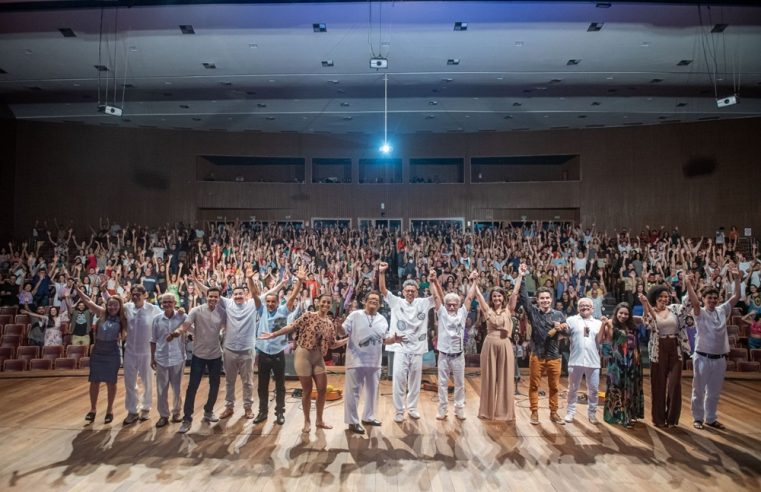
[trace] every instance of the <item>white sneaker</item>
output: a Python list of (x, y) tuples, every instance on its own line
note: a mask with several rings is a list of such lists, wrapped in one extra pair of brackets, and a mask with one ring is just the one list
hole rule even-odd
[(570, 414), (568, 414), (564, 417), (564, 421), (567, 423), (572, 423), (574, 420), (574, 415)]
[(598, 424), (598, 421), (595, 415), (590, 415), (589, 418), (589, 423), (594, 424)]
[(436, 417), (437, 420), (444, 420), (447, 418), (447, 414), (445, 413), (438, 413)]
[(184, 420), (178, 430), (178, 433), (184, 434), (188, 432), (191, 428), (192, 422), (190, 421)]
[(409, 416), (413, 419), (417, 420), (421, 418), (420, 414), (415, 410), (413, 410), (408, 412)]
[(402, 413), (396, 413), (394, 417), (394, 421), (397, 423), (403, 423), (404, 421), (404, 414)]
[(214, 423), (219, 421), (220, 419), (213, 412), (209, 412), (204, 414), (203, 421), (209, 423)]

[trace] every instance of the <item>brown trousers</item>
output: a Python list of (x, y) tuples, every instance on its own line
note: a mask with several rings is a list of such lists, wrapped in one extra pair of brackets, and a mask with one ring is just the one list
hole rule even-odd
[(561, 359), (540, 359), (532, 353), (529, 364), (530, 370), (530, 383), (529, 392), (530, 408), (532, 412), (538, 411), (539, 391), (539, 384), (546, 371), (549, 387), (549, 403), (550, 411), (554, 413), (558, 411), (558, 389), (561, 371)]
[(659, 342), (658, 361), (651, 364), (651, 389), (652, 417), (654, 425), (678, 425), (681, 409), (681, 362), (678, 355), (679, 346), (677, 338), (661, 338)]

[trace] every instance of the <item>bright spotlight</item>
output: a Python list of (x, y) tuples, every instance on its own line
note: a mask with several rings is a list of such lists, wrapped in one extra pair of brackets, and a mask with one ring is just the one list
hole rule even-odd
[(386, 154), (390, 153), (392, 149), (388, 142), (384, 142), (380, 147), (379, 149), (381, 153)]

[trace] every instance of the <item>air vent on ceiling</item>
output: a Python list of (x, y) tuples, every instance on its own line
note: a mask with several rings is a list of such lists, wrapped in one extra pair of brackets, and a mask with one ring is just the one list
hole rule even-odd
[(350, 103), (346, 102), (341, 102), (340, 105), (342, 107), (349, 107), (350, 105)]
[(76, 35), (72, 29), (70, 28), (58, 28), (59, 32), (64, 36), (62, 37), (76, 37)]
[(460, 59), (458, 58), (447, 59), (447, 65), (459, 65), (460, 63)]
[(466, 31), (468, 28), (468, 23), (466, 22), (459, 22), (459, 21), (454, 23), (454, 31)]
[(215, 69), (217, 68), (215, 63), (209, 62), (203, 62), (202, 64), (205, 69)]
[(569, 59), (566, 64), (568, 66), (575, 66), (580, 64), (582, 60), (580, 59)]
[(196, 34), (192, 25), (179, 25), (180, 31), (181, 29), (182, 34)]
[(333, 67), (334, 65), (334, 61), (332, 60), (322, 60), (321, 64), (323, 68)]
[(717, 24), (711, 29), (711, 33), (723, 33), (728, 26), (728, 24)]
[(588, 27), (587, 31), (590, 32), (599, 32), (602, 28), (604, 24), (605, 23), (596, 22), (592, 22)]
[(180, 108), (185, 109), (189, 109), (190, 107), (191, 106), (184, 104), (179, 105)]
[(325, 23), (313, 23), (313, 31), (317, 33), (318, 32), (326, 32), (327, 28)]
[(590, 104), (593, 106), (599, 106), (602, 104), (599, 102), (595, 101)]
[(511, 105), (514, 107), (518, 107), (522, 106), (522, 103), (518, 102), (515, 102)]
[(663, 82), (663, 79), (655, 78), (653, 79), (651, 79), (650, 83), (659, 83)]
[(265, 108), (268, 106), (264, 103), (257, 103), (257, 107), (260, 108)]
[(683, 107), (687, 106), (687, 103), (683, 102), (680, 102), (676, 104), (676, 107)]
[(94, 65), (94, 68), (99, 71), (101, 72), (105, 72), (109, 70), (107, 66), (98, 64), (99, 65)]

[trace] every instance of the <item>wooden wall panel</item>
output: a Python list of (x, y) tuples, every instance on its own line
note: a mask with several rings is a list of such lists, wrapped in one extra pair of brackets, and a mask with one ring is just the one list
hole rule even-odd
[[(608, 228), (679, 225), (687, 235), (711, 234), (719, 225), (761, 228), (761, 202), (757, 199), (761, 172), (758, 160), (761, 153), (761, 119), (740, 120), (640, 127), (492, 134), (422, 135), (400, 136), (395, 143), (395, 153), (404, 160), (404, 177), (408, 179), (408, 157), (464, 157), (466, 177), (470, 172), (470, 157), (548, 154), (579, 154), (582, 180), (569, 182), (468, 184), (278, 184), (199, 182), (195, 179), (196, 157), (205, 154), (236, 155), (295, 156), (312, 157), (350, 157), (355, 181), (358, 159), (377, 157), (375, 138), (363, 135), (320, 135), (231, 133), (107, 128), (90, 126), (17, 122), (14, 213), (17, 234), (26, 234), (36, 218), (77, 223), (96, 223), (101, 214), (127, 221), (155, 224), (178, 220), (193, 222), (201, 209), (268, 210), (271, 215), (287, 210), (292, 220), (316, 217), (380, 217), (380, 202), (385, 203), (385, 217), (464, 217), (468, 220), (478, 219), (491, 208), (508, 217), (510, 209), (577, 209), (582, 222)], [(713, 175), (686, 178), (682, 166), (693, 157), (715, 158), (718, 164)]]

